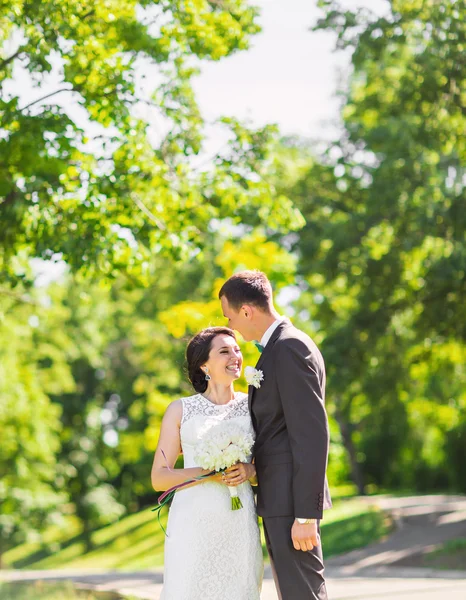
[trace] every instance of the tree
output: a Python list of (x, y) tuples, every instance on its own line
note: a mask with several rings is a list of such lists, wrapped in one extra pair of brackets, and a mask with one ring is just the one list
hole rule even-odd
[[(72, 269), (116, 278), (122, 270), (145, 285), (153, 275), (151, 257), (163, 251), (181, 259), (194, 255), (203, 245), (204, 234), (213, 219), (229, 218), (235, 223), (245, 220), (253, 226), (267, 221), (271, 227), (301, 227), (301, 217), (286, 198), (277, 198), (266, 177), (268, 149), (275, 130), (270, 127), (250, 131), (231, 118), (221, 120), (229, 138), (225, 150), (196, 168), (194, 159), (203, 149), (204, 123), (190, 86), (201, 60), (217, 60), (248, 47), (250, 37), (258, 31), (257, 12), (243, 0), (186, 2), (178, 0), (115, 1), (18, 1), (2, 3), (0, 46), (0, 128), (0, 221), (0, 273), (13, 284), (32, 279), (28, 267), (31, 256), (53, 261), (64, 259)], [(21, 98), (14, 84), (16, 68), (29, 76), (32, 98)], [(50, 72), (61, 82), (54, 89), (40, 90)], [(71, 103), (58, 104), (66, 97)]]
[[(207, 160), (204, 154), (205, 125), (190, 84), (202, 60), (217, 60), (248, 47), (250, 37), (258, 31), (257, 12), (243, 0), (186, 2), (172, 0), (117, 3), (113, 0), (41, 2), (1, 2), (0, 33), (0, 297), (10, 304), (5, 327), (10, 333), (23, 328), (42, 351), (9, 357), (10, 376), (0, 414), (10, 439), (20, 439), (21, 425), (36, 413), (38, 422), (28, 424), (30, 436), (44, 441), (43, 447), (30, 445), (30, 457), (39, 465), (29, 487), (52, 501), (62, 492), (74, 505), (83, 524), (87, 546), (92, 545), (91, 529), (124, 507), (134, 508), (150, 487), (145, 464), (154, 445), (163, 408), (182, 385), (177, 361), (182, 355), (182, 344), (173, 348), (164, 327), (153, 321), (163, 304), (180, 301), (181, 286), (199, 284), (200, 266), (210, 252), (213, 233), (220, 223), (232, 228), (240, 224), (245, 232), (264, 222), (272, 229), (301, 227), (303, 218), (286, 197), (278, 197), (269, 181), (269, 150), (276, 133), (273, 127), (249, 130), (233, 119), (223, 118), (217, 125), (225, 130), (226, 147)], [(23, 477), (1, 489), (9, 543), (21, 523), (38, 525), (39, 499), (24, 504), (18, 512), (18, 488), (29, 494), (28, 480)], [(42, 293), (34, 287), (36, 258), (50, 262), (65, 261), (69, 269), (63, 281)], [(7, 466), (22, 460), (17, 445), (12, 444), (2, 456)], [(17, 73), (29, 81), (28, 98), (18, 92)], [(118, 432), (119, 446), (113, 450), (104, 440)], [(47, 326), (32, 327), (28, 316), (46, 320)], [(27, 390), (21, 377), (30, 371), (35, 377)], [(144, 327), (155, 335), (156, 342), (143, 337)], [(25, 419), (13, 403), (21, 401)], [(60, 82), (51, 88), (50, 79)]]
[[(366, 483), (398, 486), (415, 482), (417, 472), (424, 488), (438, 481), (439, 463), (445, 448), (444, 434), (457, 424), (466, 400), (455, 382), (446, 379), (442, 394), (434, 393), (427, 380), (418, 386), (416, 364), (438, 363), (438, 353), (442, 353), (441, 369), (445, 376), (452, 370), (464, 381), (464, 367), (458, 366), (458, 347), (465, 347), (466, 248), (464, 168), (466, 153), (464, 133), (466, 125), (462, 96), (466, 72), (462, 48), (466, 27), (459, 3), (446, 0), (428, 2), (393, 0), (382, 18), (367, 11), (345, 10), (331, 0), (319, 2), (324, 14), (316, 29), (334, 31), (338, 48), (352, 51), (352, 68), (342, 114), (344, 128), (340, 138), (321, 159), (312, 161), (292, 189), (279, 189), (294, 200), (307, 222), (292, 248), (300, 254), (299, 272), (305, 292), (296, 304), (299, 311), (307, 311), (318, 333), (330, 371), (331, 408), (340, 428), (351, 463), (353, 478), (362, 492)], [(428, 414), (435, 415), (436, 459), (425, 459), (430, 442), (414, 416), (419, 413), (419, 400), (427, 392)], [(416, 456), (406, 450), (414, 440), (422, 452)]]
[[(353, 49), (353, 73), (343, 114), (346, 131), (334, 152), (340, 155), (336, 168), (341, 203), (333, 208), (341, 213), (342, 225), (354, 246), (361, 244), (372, 263), (387, 261), (384, 272), (379, 268), (380, 277), (389, 283), (393, 291), (385, 301), (398, 311), (414, 311), (413, 326), (421, 336), (438, 335), (465, 338), (466, 331), (464, 327), (465, 263), (464, 167), (466, 158), (465, 126), (466, 122), (461, 94), (466, 75), (466, 68), (461, 45), (465, 38), (466, 26), (459, 3), (446, 0), (435, 2), (398, 0), (391, 3), (391, 9), (386, 16), (378, 18), (361, 12), (342, 11), (334, 1), (321, 2), (326, 15), (317, 28), (337, 31), (339, 46)], [(337, 247), (328, 253), (332, 265), (340, 259)], [(357, 268), (351, 280), (361, 279)], [(349, 267), (359, 262), (357, 255)]]
[(40, 365), (48, 362), (50, 346), (37, 343), (35, 330), (44, 311), (22, 303), (16, 313), (11, 314), (16, 302), (10, 298), (3, 298), (0, 302), (0, 424), (1, 436), (0, 457), (0, 567), (2, 563), (2, 556), (7, 546), (34, 530), (39, 529), (60, 517), (58, 507), (67, 498), (60, 485), (56, 485), (59, 471), (57, 467), (57, 455), (60, 445), (60, 408), (51, 403), (47, 392), (56, 388), (66, 389), (70, 382), (62, 355), (56, 351), (56, 370), (41, 370)]

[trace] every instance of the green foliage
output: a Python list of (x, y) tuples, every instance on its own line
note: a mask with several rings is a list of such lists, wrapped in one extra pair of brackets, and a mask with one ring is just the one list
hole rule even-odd
[[(78, 590), (70, 583), (53, 583), (40, 581), (26, 583), (22, 582), (8, 583), (0, 583), (0, 590), (3, 600), (29, 600), (33, 598), (37, 600), (124, 600), (121, 595), (108, 592), (93, 592), (89, 590)], [(131, 598), (124, 596), (129, 600)]]
[[(405, 1), (393, 2), (391, 12), (384, 18), (366, 20), (362, 15), (335, 12), (335, 3), (326, 1), (326, 18), (320, 27), (335, 27), (341, 39), (351, 40), (354, 71), (346, 104), (343, 111), (347, 135), (333, 152), (341, 154), (334, 172), (343, 201), (336, 207), (341, 224), (332, 234), (333, 247), (326, 257), (325, 265), (332, 273), (339, 263), (344, 266), (348, 289), (359, 283), (367, 296), (372, 295), (382, 319), (385, 311), (396, 312), (423, 338), (431, 335), (450, 336), (452, 331), (464, 339), (464, 318), (465, 268), (464, 165), (466, 158), (464, 100), (465, 67), (462, 58), (466, 26), (458, 4), (447, 1), (418, 3)], [(340, 247), (343, 232), (360, 251), (349, 256), (345, 243)], [(385, 289), (390, 287), (392, 293), (386, 298)], [(367, 281), (368, 290), (364, 284), (366, 272), (370, 277)], [(371, 265), (378, 273), (369, 272)]]
[[(1, 535), (7, 546), (42, 528), (46, 514), (51, 518), (74, 510), (79, 517), (87, 549), (92, 548), (92, 530), (137, 507), (140, 500), (151, 493), (149, 473), (162, 415), (171, 399), (190, 389), (182, 373), (184, 342), (174, 343), (158, 315), (186, 298), (186, 291), (199, 289), (198, 298), (204, 298), (207, 286), (200, 275), (212, 254), (215, 226), (239, 227), (246, 233), (265, 223), (272, 229), (302, 227), (302, 217), (286, 197), (279, 197), (270, 182), (270, 153), (277, 131), (271, 126), (250, 130), (231, 117), (219, 120), (226, 142), (221, 152), (201, 163), (206, 129), (191, 86), (202, 60), (218, 60), (248, 47), (251, 36), (258, 32), (257, 11), (242, 0), (224, 3), (167, 1), (32, 2), (2, 2), (0, 25), (0, 260), (1, 341), (0, 422), (5, 442), (1, 450)], [(39, 260), (54, 263), (65, 260), (67, 271), (59, 284), (43, 289), (34, 287)], [(277, 267), (285, 280), (293, 260), (277, 252), (282, 262)], [(26, 99), (15, 84), (19, 73), (30, 88)]]
[(323, 544), (323, 551), (327, 558), (337, 555), (346, 553), (359, 548), (363, 548), (385, 537), (391, 531), (391, 525), (390, 521), (381, 511), (369, 508), (356, 514), (328, 523), (324, 520), (321, 527)]
[(218, 254), (212, 260), (217, 269), (215, 272), (208, 274), (211, 287), (210, 298), (201, 298), (197, 301), (188, 300), (174, 305), (160, 314), (160, 320), (174, 337), (181, 337), (188, 333), (193, 334), (205, 327), (212, 325), (221, 325), (225, 324), (218, 296), (219, 289), (225, 280), (236, 271), (247, 269), (253, 269), (266, 270), (271, 281), (277, 291), (293, 283), (296, 266), (296, 259), (285, 250), (281, 248), (274, 242), (268, 241), (266, 236), (260, 231), (254, 231), (249, 235), (238, 238), (226, 239)]
[(420, 555), (412, 557), (409, 561), (410, 565), (414, 566), (440, 570), (454, 570), (463, 571), (466, 558), (466, 537), (452, 539)]
[[(0, 558), (7, 542), (21, 539), (22, 534), (31, 529), (38, 529), (58, 516), (57, 506), (64, 497), (54, 485), (57, 466), (57, 454), (60, 446), (59, 431), (60, 412), (58, 407), (52, 404), (47, 394), (48, 388), (57, 383), (40, 370), (37, 364), (47, 360), (51, 348), (37, 341), (35, 329), (37, 316), (29, 305), (25, 305), (14, 315), (10, 314), (14, 303), (11, 299), (2, 299), (0, 306), (0, 420), (1, 439), (0, 452)], [(62, 356), (58, 356), (58, 372), (65, 368)]]
[(460, 550), (466, 550), (466, 538), (462, 537), (463, 538), (456, 538), (445, 543), (442, 548), (434, 551), (435, 554), (442, 554), (451, 553)]
[[(107, 569), (136, 570), (163, 566), (164, 534), (152, 512), (147, 509), (123, 518), (117, 522), (93, 532), (93, 549), (87, 552), (82, 535), (76, 535), (76, 524), (67, 520), (68, 530), (51, 530), (44, 532), (44, 545), (26, 543), (7, 552), (4, 559), (8, 566), (16, 568), (53, 569), (59, 568), (84, 569), (99, 567)], [(325, 555), (329, 556), (354, 549), (376, 541), (382, 537), (389, 531), (390, 525), (383, 513), (372, 508), (359, 499), (345, 499), (336, 503), (334, 508), (326, 513), (322, 525)], [(167, 515), (164, 511), (161, 519), (165, 528)], [(263, 531), (262, 538), (265, 550)]]
[(383, 18), (365, 11), (343, 10), (335, 1), (320, 2), (324, 15), (316, 28), (335, 31), (338, 47), (351, 49), (353, 69), (343, 110), (344, 133), (319, 162), (308, 159), (308, 168), (292, 183), (279, 190), (292, 197), (308, 223), (292, 248), (301, 255), (298, 271), (308, 288), (295, 305), (322, 346), (329, 370), (330, 410), (337, 421), (350, 461), (352, 476), (362, 492), (364, 481), (389, 486), (412, 485), (424, 488), (460, 486), (461, 461), (444, 468), (453, 457), (446, 441), (455, 430), (458, 448), (466, 442), (457, 429), (464, 418), (466, 264), (464, 165), (466, 161), (464, 99), (466, 71), (463, 59), (465, 26), (458, 4), (444, 0), (437, 2), (393, 2)]
[[(242, 0), (224, 2), (144, 1), (37, 1), (3, 3), (0, 33), (0, 182), (0, 218), (9, 225), (0, 231), (0, 274), (14, 285), (23, 280), (32, 282), (26, 258), (35, 256), (47, 260), (63, 259), (74, 270), (116, 279), (123, 270), (146, 286), (154, 275), (151, 265), (153, 255), (164, 253), (186, 260), (204, 246), (205, 233), (212, 219), (230, 218), (234, 223), (249, 222), (252, 226), (267, 222), (271, 228), (298, 228), (303, 224), (301, 216), (286, 198), (277, 198), (267, 178), (269, 147), (276, 134), (272, 126), (251, 131), (229, 117), (220, 121), (228, 141), (224, 150), (212, 158), (204, 168), (196, 167), (193, 158), (203, 150), (204, 124), (191, 85), (201, 60), (217, 60), (248, 47), (250, 36), (258, 32), (257, 11)], [(16, 69), (21, 67), (33, 90), (32, 99), (21, 99), (13, 86)], [(44, 93), (48, 73), (57, 74), (60, 86)], [(65, 98), (74, 103), (68, 107), (56, 103)]]
[[(466, 455), (465, 205), (464, 21), (455, 2), (393, 1), (382, 18), (365, 11), (342, 10), (334, 0), (322, 1), (323, 17), (316, 29), (334, 30), (338, 46), (352, 52), (353, 69), (345, 95), (342, 135), (322, 156), (315, 156), (302, 140), (288, 138), (278, 143), (275, 127), (248, 129), (230, 117), (219, 120), (228, 138), (223, 150), (202, 164), (206, 129), (190, 84), (202, 60), (218, 60), (246, 47), (258, 28), (256, 11), (241, 0), (230, 1), (58, 2), (3, 2), (0, 20), (0, 375), (0, 464), (1, 536), (7, 551), (7, 564), (42, 568), (58, 566), (150, 566), (163, 546), (163, 535), (140, 508), (153, 503), (150, 468), (164, 410), (173, 399), (192, 393), (183, 369), (187, 338), (205, 326), (224, 323), (217, 296), (221, 283), (237, 269), (256, 268), (267, 271), (276, 292), (299, 291), (289, 314), (322, 348), (328, 371), (328, 406), (332, 439), (328, 472), (332, 485), (345, 486), (350, 478), (361, 492), (379, 488), (450, 489), (464, 491)], [(325, 520), (326, 553), (348, 550), (347, 540), (363, 544), (388, 530), (380, 513), (342, 515), (338, 507)], [(68, 269), (59, 282), (41, 288), (35, 274), (41, 263), (65, 260)], [(31, 99), (20, 98), (12, 85), (18, 68), (31, 80)], [(61, 73), (62, 86), (47, 91), (46, 73)], [(252, 345), (241, 344), (246, 364), (254, 364), (258, 353)], [(74, 98), (72, 109), (54, 102)], [(66, 524), (67, 541), (62, 536), (59, 518)]]

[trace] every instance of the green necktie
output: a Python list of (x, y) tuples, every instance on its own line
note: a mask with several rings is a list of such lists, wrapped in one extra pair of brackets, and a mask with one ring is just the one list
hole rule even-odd
[(254, 341), (254, 343), (259, 352), (262, 353), (264, 349), (264, 346), (263, 346), (259, 343), (256, 341)]

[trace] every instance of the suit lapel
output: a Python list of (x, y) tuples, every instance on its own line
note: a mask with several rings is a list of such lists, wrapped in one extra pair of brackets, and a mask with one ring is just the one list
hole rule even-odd
[(253, 386), (249, 385), (248, 388), (248, 403), (249, 413), (251, 413), (252, 400), (253, 390), (254, 389)]
[[(278, 340), (282, 332), (286, 327), (291, 326), (291, 323), (289, 319), (284, 319), (277, 327), (274, 331), (271, 337), (260, 356), (257, 363), (255, 367), (256, 370), (259, 370), (266, 360), (270, 355), (272, 351), (272, 348), (277, 340)], [(251, 409), (253, 397), (256, 390), (254, 386), (249, 385), (248, 390), (248, 400), (249, 410), (251, 413)]]

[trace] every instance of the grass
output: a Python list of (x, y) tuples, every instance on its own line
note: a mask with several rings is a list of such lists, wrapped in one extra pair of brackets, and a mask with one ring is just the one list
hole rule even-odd
[[(85, 544), (73, 518), (61, 529), (69, 534), (44, 536), (44, 544), (26, 543), (16, 547), (5, 553), (3, 558), (6, 565), (15, 568), (50, 569), (68, 568), (79, 569), (92, 569), (97, 567), (103, 569), (138, 570), (162, 565), (164, 534), (150, 509), (146, 509), (138, 513), (126, 517), (115, 523), (95, 531), (92, 537), (95, 548), (90, 552), (85, 552)], [(166, 514), (161, 517), (162, 524), (166, 527)]]
[[(6, 552), (3, 557), (6, 568), (51, 569), (69, 568), (76, 569), (94, 569), (141, 570), (163, 566), (163, 556), (164, 534), (150, 508), (126, 517), (117, 522), (96, 531), (93, 535), (94, 549), (90, 552), (85, 552), (85, 547), (76, 519), (70, 518), (64, 527), (51, 529), (44, 533), (41, 543), (24, 543)], [(389, 531), (390, 525), (382, 513), (367, 506), (367, 502), (354, 498), (346, 500), (337, 500), (332, 510), (326, 512), (322, 525), (322, 534), (324, 555), (328, 557), (362, 547), (379, 539)], [(162, 525), (166, 526), (167, 516), (165, 512), (161, 517)]]
[(422, 566), (440, 569), (454, 569), (464, 570), (466, 567), (466, 538), (456, 538), (447, 542), (440, 547), (422, 556)]
[(324, 514), (324, 519), (321, 524), (322, 546), (325, 558), (345, 553), (355, 549), (364, 547), (385, 537), (392, 529), (392, 523), (381, 511), (364, 503), (357, 499), (336, 502), (333, 509)]
[[(0, 584), (0, 597), (4, 600), (123, 600), (122, 596), (117, 594), (106, 592), (96, 592), (85, 590), (77, 590), (73, 585), (68, 582), (62, 583), (53, 583), (39, 581), (31, 583), (8, 583)], [(125, 600), (131, 600), (128, 596)]]

